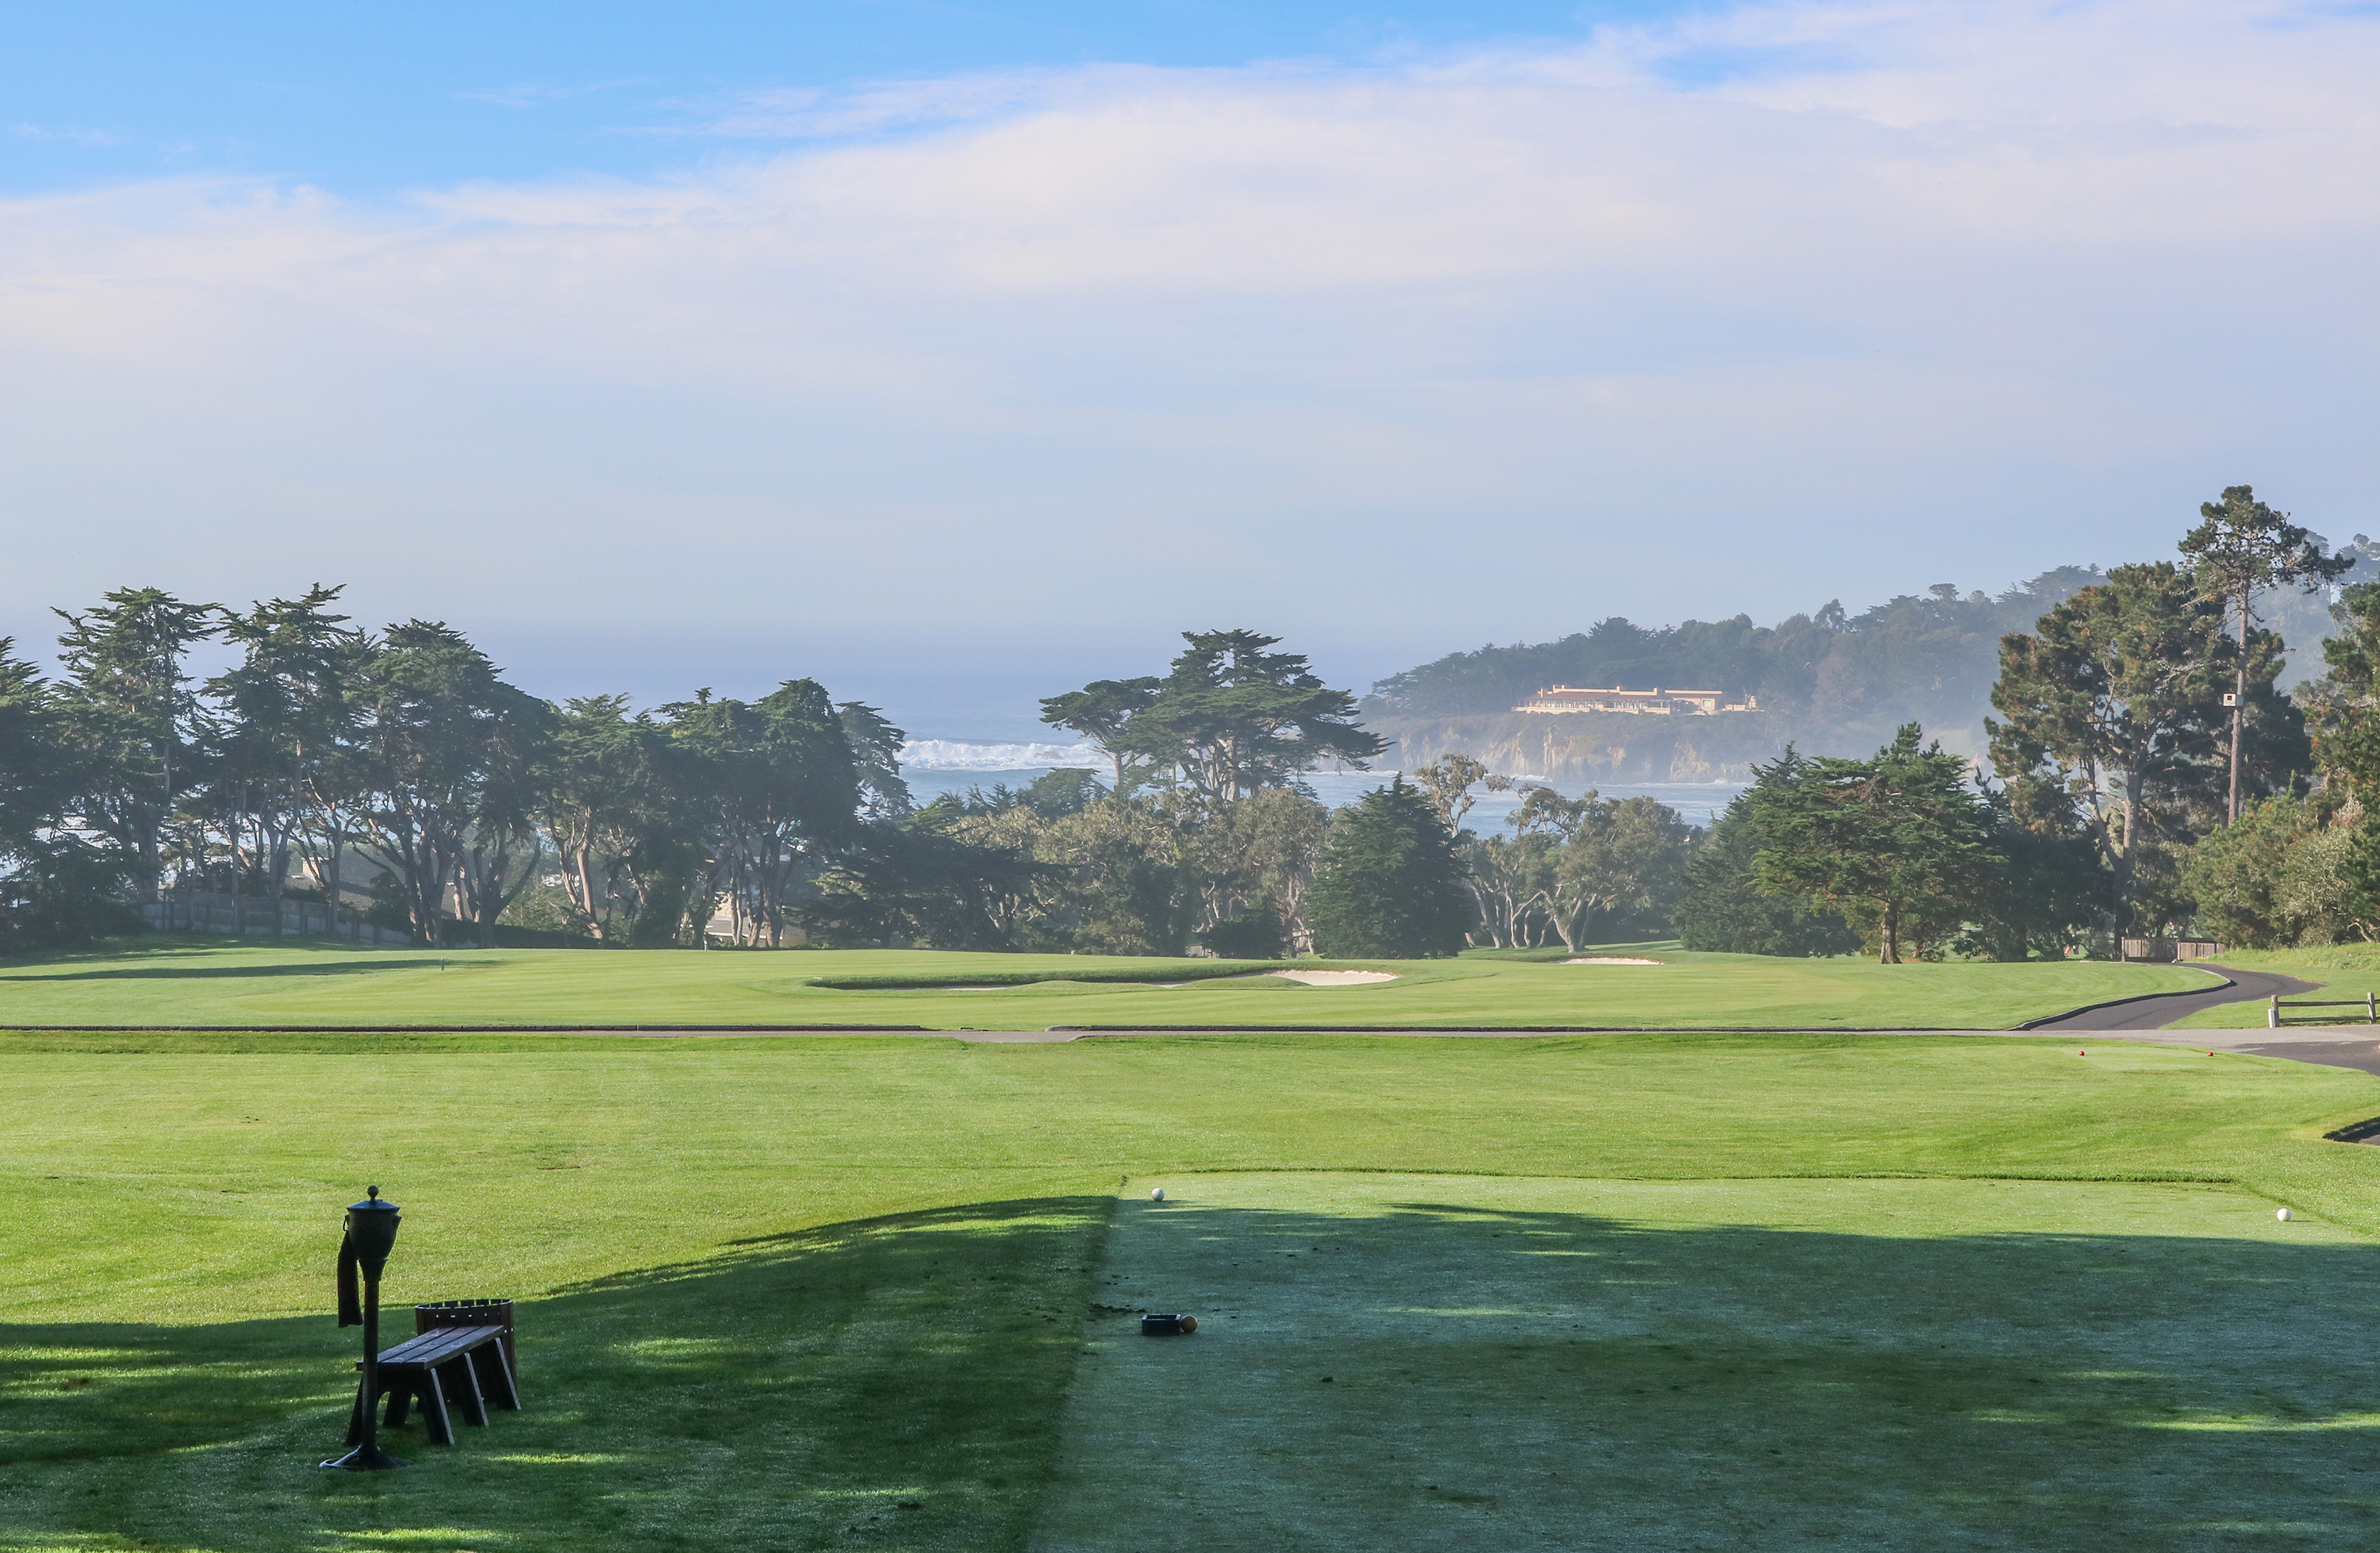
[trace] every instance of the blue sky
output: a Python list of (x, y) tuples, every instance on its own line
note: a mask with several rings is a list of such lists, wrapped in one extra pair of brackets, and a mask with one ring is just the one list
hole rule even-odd
[(362, 619), (447, 618), (542, 694), (749, 692), (808, 673), (937, 737), (1019, 735), (1038, 694), (1161, 665), (1182, 629), (1247, 626), (1280, 633), (1346, 685), (1488, 641), (1548, 640), (1619, 613), (1646, 623), (1863, 605), (1939, 582), (1995, 589), (2056, 565), (2166, 556), (2203, 499), (2240, 482), (2332, 537), (2380, 532), (2380, 312), (2370, 280), (2380, 242), (2380, 13), (2322, 0), (1740, 0), (1701, 6), (819, 4), (795, 6), (0, 6), (0, 634), (46, 646), (55, 606), (138, 582), (233, 604), (340, 581)]
[(221, 170), (303, 180), (357, 195), (478, 178), (524, 178), (579, 171), (644, 176), (718, 149), (703, 126), (752, 92), (844, 89), (860, 82), (1113, 63), (1206, 68), (1279, 59), (1364, 60), (1400, 51), (1578, 37), (1597, 24), (1682, 9), (1638, 0), (1581, 6), (1532, 0), (1378, 9), (1302, 0), (1114, 0), (1113, 4), (839, 0), (793, 4), (503, 5), (97, 4), (0, 6), (9, 43), (0, 56), (0, 101), (6, 102), (6, 188), (18, 192), (77, 188), (93, 181)]

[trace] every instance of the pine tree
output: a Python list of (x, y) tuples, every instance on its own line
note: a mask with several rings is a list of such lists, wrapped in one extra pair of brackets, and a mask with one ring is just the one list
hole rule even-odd
[(1307, 907), (1318, 953), (1337, 958), (1412, 959), (1451, 956), (1462, 948), (1477, 913), (1451, 838), (1426, 794), (1396, 778), (1334, 818)]
[(1748, 807), (1759, 842), (1753, 876), (1765, 894), (1809, 897), (1840, 914), (1874, 945), (1883, 963), (1899, 963), (1905, 948), (1924, 952), (1965, 921), (2008, 861), (1996, 846), (1988, 805), (1967, 783), (1966, 763), (1932, 743), (1920, 747), (1921, 729), (1913, 723), (1901, 728), (1893, 742), (1865, 761), (1802, 757), (1790, 747), (1779, 760), (1758, 770)]

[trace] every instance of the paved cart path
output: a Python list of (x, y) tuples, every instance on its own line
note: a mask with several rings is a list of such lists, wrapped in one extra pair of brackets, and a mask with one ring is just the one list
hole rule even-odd
[[(2032, 1027), (2037, 1033), (2155, 1031), (2205, 1009), (2242, 1002), (2264, 1002), (2277, 995), (2286, 997), (2298, 997), (2319, 989), (2319, 984), (2280, 975), (2210, 964), (2201, 967), (2230, 979), (2234, 984), (2194, 993), (2161, 994), (2082, 1011)], [(2198, 1033), (2217, 1035), (2222, 1032)]]

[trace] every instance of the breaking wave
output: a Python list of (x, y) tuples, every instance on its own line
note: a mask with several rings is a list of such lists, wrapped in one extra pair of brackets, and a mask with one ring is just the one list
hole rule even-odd
[(1038, 742), (1008, 743), (947, 740), (915, 740), (905, 744), (901, 758), (903, 766), (915, 769), (994, 772), (1062, 767), (1104, 770), (1111, 766), (1110, 760), (1088, 743), (1062, 744)]

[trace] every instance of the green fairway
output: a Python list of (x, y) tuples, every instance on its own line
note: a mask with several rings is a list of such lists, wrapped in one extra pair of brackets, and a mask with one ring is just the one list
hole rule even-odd
[(2370, 1460), (2380, 1420), (2367, 1344), (2380, 1249), (2331, 1225), (2277, 1222), (2256, 1197), (2204, 1187), (2020, 1181), (1633, 1181), (1311, 1174), (1176, 1179), (1163, 1205), (1126, 1199), (1099, 1276), (1101, 1303), (1192, 1312), (1202, 1324), (1192, 1338), (1144, 1340), (1122, 1315), (1094, 1320), (1038, 1544), (1048, 1553), (1268, 1548), (1560, 1549), (1759, 1547), (2086, 1548), (2283, 1545), (2312, 1536), (2364, 1547), (2380, 1528)]
[[(1475, 1236), (1518, 1211), (1568, 1217), (1605, 1262), (1562, 1300), (1600, 1308), (1649, 1403), (1609, 1376), (1585, 1400), (1613, 1461), (1648, 1462), (1724, 1415), (1773, 1408), (1784, 1373), (1815, 1377), (1784, 1400), (1858, 1442), (1872, 1480), (1835, 1486), (1849, 1523), (1924, 1492), (1938, 1460), (1884, 1437), (1965, 1408), (1945, 1449), (2040, 1427), (2045, 1407), (2093, 1436), (2084, 1458), (2135, 1500), (2183, 1437), (2140, 1422), (2153, 1409), (2236, 1445), (2285, 1436), (2317, 1479), (2366, 1416), (2296, 1377), (2242, 1400), (2231, 1350), (2192, 1356), (2155, 1310), (2129, 1325), (2108, 1311), (2137, 1288), (2199, 1292), (2235, 1335), (2299, 1368), (2341, 1315), (2342, 1267), (2380, 1224), (2380, 1150), (2320, 1143), (2323, 1128), (2380, 1111), (2380, 1081), (2347, 1071), (2154, 1047), (2000, 1037), (1638, 1035), (1506, 1041), (1238, 1035), (1011, 1046), (872, 1038), (689, 1042), (329, 1035), (152, 1037), (142, 1053), (77, 1049), (110, 1037), (15, 1037), (0, 1052), (9, 1118), (0, 1161), (0, 1548), (200, 1550), (895, 1547), (1019, 1548), (1058, 1485), (1135, 1470), (1110, 1449), (1059, 1445), (1078, 1357), (1113, 1336), (1111, 1305), (1171, 1302), (1172, 1286), (1093, 1284), (1116, 1183), (1170, 1180), (1198, 1204), (1197, 1172), (1432, 1173), (1398, 1211), (1366, 1185), (1232, 1199), (1252, 1222), (1343, 1217), (1359, 1239), (1391, 1220)], [(387, 1297), (519, 1296), (527, 1413), (499, 1415), (448, 1451), (398, 1430), (410, 1472), (358, 1482), (310, 1465), (336, 1449), (353, 1339), (329, 1318), (337, 1206), (374, 1180), (407, 1209)], [(1676, 1417), (1650, 1382), (1669, 1326), (1625, 1337), (1651, 1302), (1749, 1357)], [(1779, 1527), (1770, 1546), (1815, 1545), (1805, 1481), (1736, 1482), (1729, 1512)], [(1582, 1418), (1532, 1413), (1494, 1367), (1434, 1397), (1435, 1428), (1488, 1404), (1501, 1430)], [(2091, 1339), (2022, 1367), (2008, 1355), (2059, 1311), (2088, 1315)], [(1934, 1198), (1877, 1178), (2059, 1180), (2059, 1192), (1979, 1186)], [(1423, 1304), (1504, 1312), (1531, 1290), (1487, 1280)], [(2320, 1355), (2344, 1390), (2373, 1391), (2370, 1363), (2352, 1341)], [(2134, 1546), (2254, 1546), (2285, 1534), (2173, 1532)], [(1418, 1253), (1459, 1283), (1493, 1268), (1462, 1244)], [(2338, 1527), (2354, 1508), (2327, 1487), (2285, 1523)], [(2004, 1528), (2067, 1480), (2051, 1475), (2036, 1499), (1973, 1509), (1965, 1525)], [(1806, 1368), (1837, 1330), (1865, 1334), (1830, 1370)], [(2007, 1398), (2028, 1374), (2055, 1384), (2055, 1408)], [(1729, 1547), (1739, 1522), (1709, 1522), (1695, 1535)], [(2272, 1240), (2273, 1200), (2304, 1216)], [(2272, 1527), (2269, 1496), (2235, 1519)], [(1128, 1236), (1107, 1277), (1134, 1276)], [(1932, 1351), (1934, 1380), (1901, 1373)]]
[(1661, 965), (1573, 965), (1493, 956), (1368, 965), (1396, 979), (1364, 985), (1306, 986), (1248, 965), (1240, 975), (1213, 960), (882, 951), (380, 951), (319, 941), (285, 946), (168, 938), (98, 954), (0, 967), (0, 1026), (91, 1025), (520, 1026), (543, 1023), (703, 1025), (844, 1024), (1036, 1030), (1056, 1025), (1481, 1025), (2004, 1028), (2088, 1003), (2212, 984), (2204, 973), (2185, 968), (2082, 962), (1880, 965), (1859, 960), (1797, 960), (1655, 950)]

